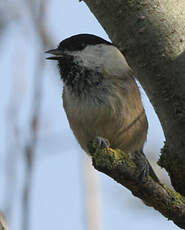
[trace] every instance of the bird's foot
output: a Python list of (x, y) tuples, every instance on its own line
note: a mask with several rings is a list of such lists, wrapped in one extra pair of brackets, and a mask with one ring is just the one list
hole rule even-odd
[(144, 154), (139, 151), (135, 151), (132, 155), (132, 158), (136, 165), (138, 169), (138, 173), (137, 178), (138, 182), (145, 182), (147, 181), (150, 174), (150, 166), (148, 161)]
[(90, 154), (92, 154), (96, 153), (97, 150), (105, 149), (109, 149), (108, 148), (110, 145), (110, 143), (108, 139), (102, 137), (96, 136), (94, 139), (88, 142), (88, 149)]

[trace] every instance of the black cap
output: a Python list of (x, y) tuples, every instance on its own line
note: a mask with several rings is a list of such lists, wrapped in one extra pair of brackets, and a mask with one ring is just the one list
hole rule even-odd
[(64, 40), (59, 44), (58, 49), (73, 51), (78, 51), (83, 49), (88, 45), (92, 45), (103, 44), (112, 45), (112, 43), (105, 40), (95, 35), (89, 34), (79, 34), (70, 37)]

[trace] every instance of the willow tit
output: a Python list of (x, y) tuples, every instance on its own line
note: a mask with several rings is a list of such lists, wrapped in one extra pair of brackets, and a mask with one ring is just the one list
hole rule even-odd
[(111, 43), (97, 36), (89, 34), (79, 34), (61, 41), (57, 49), (50, 50), (45, 52), (54, 55), (46, 59), (57, 60), (61, 78), (64, 84), (63, 93), (63, 105), (71, 128), (76, 138), (83, 149), (88, 153), (88, 142), (97, 136), (108, 139), (112, 148), (118, 148), (126, 152), (132, 153), (137, 152), (142, 152), (147, 134), (148, 124), (144, 109), (142, 104), (139, 90), (134, 78), (133, 72), (127, 63), (124, 57), (117, 47)]

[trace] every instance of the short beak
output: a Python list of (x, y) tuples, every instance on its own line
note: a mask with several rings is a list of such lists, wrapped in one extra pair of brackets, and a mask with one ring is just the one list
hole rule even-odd
[(46, 59), (51, 60), (59, 60), (59, 59), (64, 57), (64, 55), (61, 50), (57, 49), (51, 49), (53, 50), (49, 50), (44, 53), (46, 53), (54, 55), (54, 56), (47, 57)]

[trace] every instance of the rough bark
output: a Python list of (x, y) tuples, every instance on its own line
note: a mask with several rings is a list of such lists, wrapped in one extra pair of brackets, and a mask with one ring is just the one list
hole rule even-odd
[(163, 167), (168, 171), (170, 177), (175, 190), (184, 195), (185, 195), (185, 142), (185, 51), (185, 6), (184, 1), (180, 0), (116, 0), (112, 1), (102, 0), (84, 0), (106, 31), (110, 38), (123, 52), (129, 64), (134, 70), (138, 79), (145, 90), (159, 118), (163, 128), (166, 140), (159, 163)]

